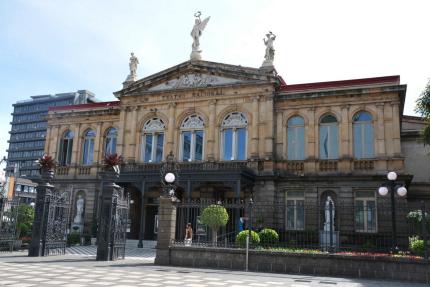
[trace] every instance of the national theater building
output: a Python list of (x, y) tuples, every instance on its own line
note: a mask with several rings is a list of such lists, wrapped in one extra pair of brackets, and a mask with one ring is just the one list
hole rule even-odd
[[(45, 151), (58, 161), (54, 183), (56, 188), (70, 192), (72, 200), (71, 220), (75, 213), (77, 197), (85, 199), (84, 211), (85, 233), (94, 232), (100, 196), (102, 163), (105, 155), (115, 153), (123, 156), (124, 162), (118, 182), (130, 194), (133, 203), (130, 209), (130, 238), (155, 239), (158, 202), (161, 190), (160, 167), (171, 150), (180, 167), (177, 195), (181, 201), (201, 199), (226, 200), (253, 198), (254, 202), (317, 205), (331, 195), (337, 208), (359, 202), (369, 208), (386, 199), (379, 196), (377, 190), (386, 179), (387, 171), (396, 171), (408, 188), (408, 197), (419, 199), (423, 186), (414, 190), (412, 173), (405, 169), (405, 155), (402, 149), (401, 126), (407, 85), (400, 84), (400, 76), (395, 76), (288, 85), (271, 65), (253, 68), (193, 59), (139, 80), (129, 76), (120, 91), (114, 93), (118, 101), (85, 104), (50, 108)], [(294, 214), (289, 220), (283, 216), (284, 228), (306, 229), (307, 225)], [(359, 231), (375, 232), (378, 228), (364, 218)], [(347, 210), (351, 215), (351, 226), (355, 223), (352, 210)]]

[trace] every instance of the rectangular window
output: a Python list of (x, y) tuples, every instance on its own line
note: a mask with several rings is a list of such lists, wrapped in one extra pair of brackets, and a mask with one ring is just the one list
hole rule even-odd
[(320, 158), (323, 159), (337, 159), (338, 157), (338, 129), (337, 125), (321, 125), (320, 128), (320, 137), (319, 141), (320, 149)]
[(366, 232), (373, 233), (377, 232), (377, 220), (376, 201), (375, 197), (374, 192), (362, 191), (358, 191), (360, 192), (356, 192), (355, 207), (355, 228), (357, 232)]
[(286, 207), (286, 229), (293, 230), (304, 230), (305, 226), (305, 220), (304, 197), (304, 192), (298, 191), (294, 191), (292, 192), (287, 192)]
[(236, 160), (246, 160), (246, 129), (244, 128), (238, 128), (236, 131), (237, 139), (236, 137), (237, 144), (236, 142), (237, 156)]
[(203, 160), (203, 131), (195, 131), (195, 153), (194, 160), (199, 161)]
[(157, 134), (156, 139), (156, 149), (155, 160), (156, 162), (160, 162), (162, 161), (163, 153), (164, 135), (164, 134), (160, 133), (162, 134)]
[(144, 162), (152, 162), (152, 149), (153, 135), (151, 134), (146, 134), (145, 136), (145, 140), (144, 157)]
[(192, 136), (191, 132), (187, 131), (182, 133), (183, 140), (182, 141), (182, 157), (183, 161), (191, 161), (191, 146)]
[(288, 149), (288, 159), (291, 160), (304, 160), (305, 157), (304, 152), (304, 128), (302, 127), (292, 127), (287, 129), (287, 135), (288, 141), (287, 139)]
[(233, 130), (231, 129), (225, 129), (223, 132), (223, 160), (233, 160), (233, 153), (232, 149), (233, 145)]

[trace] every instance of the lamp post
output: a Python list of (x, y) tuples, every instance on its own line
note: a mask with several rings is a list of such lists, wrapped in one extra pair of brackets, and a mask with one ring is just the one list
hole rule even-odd
[(160, 173), (161, 177), (161, 183), (163, 187), (163, 196), (168, 197), (175, 198), (175, 192), (177, 185), (176, 183), (178, 179), (178, 169), (179, 171), (178, 165), (174, 158), (172, 150), (166, 158), (166, 161), (162, 166)]
[(396, 225), (395, 202), (395, 191), (401, 198), (407, 194), (407, 190), (400, 182), (396, 182), (397, 175), (394, 171), (390, 171), (387, 175), (388, 182), (384, 186), (379, 187), (378, 192), (381, 196), (386, 196), (390, 191), (391, 205), (392, 227), (392, 250), (394, 253), (397, 249), (397, 242)]

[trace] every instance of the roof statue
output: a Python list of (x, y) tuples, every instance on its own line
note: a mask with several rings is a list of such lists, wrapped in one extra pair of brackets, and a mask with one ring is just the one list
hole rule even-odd
[(200, 52), (201, 54), (199, 38), (201, 37), (202, 33), (206, 26), (210, 18), (210, 16), (208, 17), (202, 21), (200, 17), (201, 16), (201, 12), (199, 11), (194, 14), (195, 18), (195, 23), (191, 32), (191, 36), (193, 39), (192, 47), (192, 51), (190, 57), (191, 60), (201, 60), (201, 57)]
[(134, 55), (133, 51), (131, 54), (129, 66), (130, 70), (130, 74), (127, 77), (125, 81), (126, 82), (131, 82), (135, 81), (136, 77), (137, 66), (139, 63), (138, 58)]
[(274, 40), (276, 39), (276, 35), (269, 31), (268, 35), (267, 33), (266, 35), (267, 39), (264, 39), (263, 37), (263, 41), (266, 46), (265, 55), (265, 59), (261, 67), (262, 68), (273, 68), (273, 63), (275, 50), (273, 44)]

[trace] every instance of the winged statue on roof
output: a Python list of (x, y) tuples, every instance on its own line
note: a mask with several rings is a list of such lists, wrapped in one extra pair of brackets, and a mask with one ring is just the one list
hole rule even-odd
[(200, 59), (200, 53), (201, 51), (199, 46), (200, 46), (199, 38), (200, 38), (210, 18), (210, 16), (203, 20), (201, 20), (201, 12), (199, 11), (194, 14), (195, 18), (195, 23), (192, 30), (190, 34), (193, 39), (192, 48), (191, 59)]

